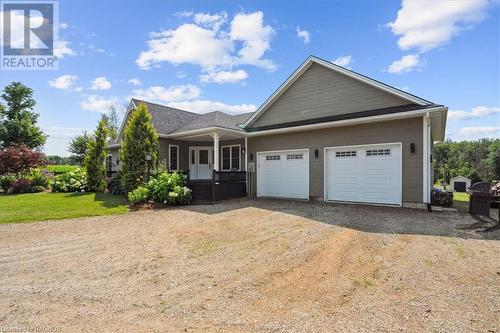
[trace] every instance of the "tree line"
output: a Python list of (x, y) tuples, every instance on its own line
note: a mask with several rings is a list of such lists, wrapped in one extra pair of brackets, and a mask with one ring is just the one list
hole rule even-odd
[(483, 181), (490, 182), (493, 180), (500, 180), (500, 139), (485, 139), (474, 141), (464, 141), (456, 142), (448, 140), (434, 146), (433, 151), (433, 163), (434, 179), (436, 183), (442, 183), (444, 180), (448, 185), (451, 178), (458, 176), (463, 176), (471, 179), (472, 183)]

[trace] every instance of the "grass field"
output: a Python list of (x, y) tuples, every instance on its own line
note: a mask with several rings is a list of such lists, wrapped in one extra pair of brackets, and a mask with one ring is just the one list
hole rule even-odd
[(469, 200), (469, 195), (466, 193), (459, 192), (455, 192), (454, 194), (453, 192), (453, 199), (454, 201), (463, 202), (468, 202)]
[(119, 196), (101, 193), (52, 193), (45, 192), (41, 193), (12, 195), (0, 195), (0, 223), (27, 222), (46, 220), (93, 216), (107, 215), (124, 213), (128, 211), (127, 203), (125, 199)]

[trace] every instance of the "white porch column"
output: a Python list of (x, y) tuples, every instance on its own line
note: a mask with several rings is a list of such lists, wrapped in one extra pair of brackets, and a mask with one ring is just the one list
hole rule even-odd
[(215, 132), (210, 135), (213, 137), (214, 145), (214, 159), (213, 163), (214, 167), (214, 171), (219, 171), (219, 159), (220, 161), (219, 154), (220, 149), (219, 146), (219, 133)]
[(245, 160), (244, 171), (247, 171), (248, 161), (248, 139), (249, 138), (245, 137), (245, 148), (244, 146), (245, 152)]

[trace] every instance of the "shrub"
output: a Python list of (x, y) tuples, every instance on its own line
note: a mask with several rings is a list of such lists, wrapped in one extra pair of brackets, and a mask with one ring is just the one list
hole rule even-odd
[(34, 169), (32, 169), (29, 174), (28, 178), (31, 182), (32, 187), (33, 186), (40, 187), (44, 189), (49, 188), (50, 181), (53, 176), (49, 173), (44, 170)]
[(82, 169), (78, 168), (76, 170), (62, 174), (56, 176), (51, 186), (53, 192), (83, 192), (87, 190), (86, 172)]
[(183, 204), (189, 204), (191, 197), (191, 190), (186, 187), (187, 178), (184, 174), (176, 172), (171, 173), (165, 172), (157, 174), (157, 175), (147, 183), (151, 199), (156, 202), (172, 205)]
[(31, 150), (28, 146), (24, 145), (15, 145), (0, 150), (0, 174), (12, 173), (19, 174), (23, 174), (27, 173), (30, 169), (46, 164), (46, 162), (44, 154), (36, 150)]
[(12, 184), (10, 188), (10, 192), (16, 194), (25, 193), (29, 193), (34, 192), (29, 179), (25, 178), (20, 178), (15, 180)]
[(149, 197), (149, 192), (148, 188), (144, 186), (141, 186), (131, 192), (128, 193), (128, 199), (132, 204), (136, 204), (143, 203), (147, 201)]
[(47, 170), (55, 175), (63, 174), (72, 171), (74, 171), (80, 167), (73, 165), (48, 165), (43, 168), (46, 170)]
[(11, 174), (7, 174), (0, 176), (0, 188), (1, 188), (5, 191), (3, 192), (7, 192), (12, 185), (15, 181), (16, 179), (15, 175)]

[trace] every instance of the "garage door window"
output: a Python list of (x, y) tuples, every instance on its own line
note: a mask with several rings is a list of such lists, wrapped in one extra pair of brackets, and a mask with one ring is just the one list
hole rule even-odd
[(389, 149), (377, 149), (373, 150), (367, 150), (366, 152), (366, 156), (376, 156), (391, 155), (391, 150)]
[(292, 160), (303, 159), (303, 154), (287, 154), (287, 160)]
[(335, 156), (337, 157), (335, 158), (355, 157), (357, 156), (357, 151), (337, 151)]
[(269, 155), (267, 156), (266, 157), (266, 161), (274, 161), (282, 159), (280, 157), (280, 155)]

